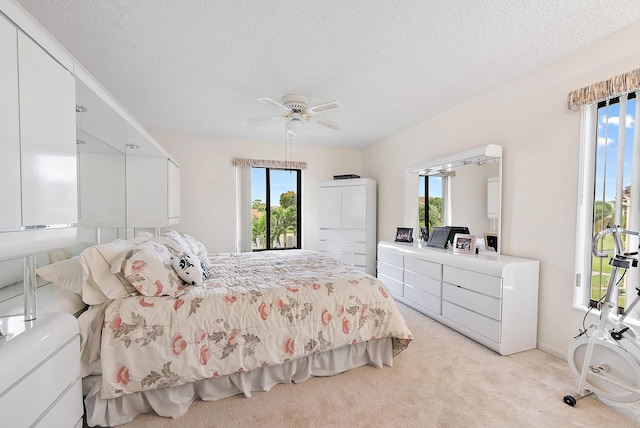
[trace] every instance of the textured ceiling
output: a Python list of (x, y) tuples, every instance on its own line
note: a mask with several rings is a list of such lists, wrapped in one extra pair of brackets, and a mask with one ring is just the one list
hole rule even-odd
[(386, 138), (477, 94), (578, 49), (640, 19), (640, 2), (636, 0), (402, 0), (173, 0), (17, 0), (150, 131), (171, 131), (252, 140), (283, 141), (285, 122), (280, 120), (244, 125), (240, 121), (279, 114), (277, 110), (255, 100), (260, 96), (278, 100), (285, 94), (303, 94), (314, 104), (338, 99), (344, 108), (323, 114), (322, 118), (339, 123), (343, 129), (335, 131), (313, 124), (294, 143), (361, 148)]

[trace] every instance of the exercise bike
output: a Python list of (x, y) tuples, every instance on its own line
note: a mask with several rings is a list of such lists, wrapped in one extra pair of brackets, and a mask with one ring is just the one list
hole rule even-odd
[(623, 229), (617, 226), (610, 226), (595, 235), (592, 241), (592, 254), (602, 259), (609, 255), (598, 251), (598, 243), (605, 235), (612, 234), (614, 243), (614, 253), (609, 262), (611, 266), (611, 273), (605, 295), (600, 304), (600, 317), (598, 323), (587, 328), (583, 326), (568, 351), (567, 358), (572, 371), (579, 379), (576, 394), (566, 395), (563, 400), (567, 405), (574, 406), (578, 400), (593, 393), (601, 397), (612, 401), (629, 403), (640, 399), (640, 337), (633, 327), (624, 322), (627, 316), (640, 301), (640, 286), (636, 287), (637, 295), (626, 311), (618, 316), (618, 285), (628, 269), (638, 265), (638, 252), (628, 253), (623, 252), (622, 234), (638, 236), (639, 232)]

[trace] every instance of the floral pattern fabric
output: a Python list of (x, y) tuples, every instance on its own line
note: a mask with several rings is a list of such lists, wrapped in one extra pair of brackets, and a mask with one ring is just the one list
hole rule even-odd
[(318, 352), (385, 337), (393, 337), (394, 355), (402, 351), (412, 339), (411, 333), (385, 285), (373, 277), (320, 253), (301, 250), (224, 254), (209, 254), (207, 266), (210, 276), (202, 286), (188, 286), (182, 296), (132, 296), (113, 301), (106, 310), (102, 339), (102, 380), (101, 397), (107, 399), (130, 393), (183, 384), (282, 363)]

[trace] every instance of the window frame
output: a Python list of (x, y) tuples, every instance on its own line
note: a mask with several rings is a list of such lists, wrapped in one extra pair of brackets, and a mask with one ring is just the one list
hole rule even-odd
[(302, 249), (302, 235), (302, 170), (294, 168), (278, 168), (253, 166), (252, 170), (265, 170), (265, 189), (266, 193), (265, 198), (266, 234), (267, 238), (271, 236), (271, 207), (269, 202), (271, 198), (271, 170), (284, 171), (288, 171), (296, 173), (296, 232), (296, 245), (291, 247), (277, 248), (273, 249), (271, 239), (267, 239), (266, 248), (252, 248), (252, 252), (259, 252), (264, 251)]
[[(597, 200), (597, 193), (602, 189), (596, 188), (597, 180), (597, 162), (599, 114), (599, 108), (619, 102), (619, 96), (608, 100), (584, 106), (581, 111), (581, 127), (578, 177), (579, 177), (578, 189), (576, 234), (575, 277), (575, 289), (573, 295), (573, 307), (577, 309), (597, 311), (597, 302), (592, 297), (592, 259), (591, 245), (595, 221), (595, 207)], [(638, 276), (637, 269), (630, 269), (626, 275), (628, 284)], [(626, 94), (628, 100), (636, 98), (636, 109), (640, 107), (638, 103), (639, 99), (634, 92)], [(637, 314), (631, 313), (628, 318), (638, 323)], [(627, 306), (632, 302), (630, 298), (623, 303)], [(629, 285), (627, 285), (626, 296), (632, 297), (629, 293)], [(624, 312), (625, 307), (617, 307), (620, 313)], [(639, 126), (636, 122), (633, 126)], [(616, 187), (621, 186), (617, 182)]]

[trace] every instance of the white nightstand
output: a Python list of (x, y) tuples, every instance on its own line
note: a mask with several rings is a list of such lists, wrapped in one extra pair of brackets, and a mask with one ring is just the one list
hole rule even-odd
[(80, 340), (78, 323), (75, 317), (66, 313), (44, 313), (33, 321), (25, 322), (23, 316), (4, 317), (0, 318), (0, 325), (7, 334), (6, 338), (0, 338), (0, 418), (3, 427), (82, 427), (83, 410), (80, 371)]

